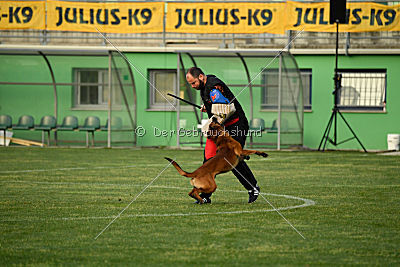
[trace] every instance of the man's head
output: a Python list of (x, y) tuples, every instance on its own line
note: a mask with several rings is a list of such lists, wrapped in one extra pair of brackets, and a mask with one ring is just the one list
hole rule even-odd
[(193, 67), (189, 69), (186, 75), (186, 79), (187, 81), (194, 89), (199, 90), (203, 89), (205, 85), (207, 79), (205, 75), (201, 69), (197, 67)]

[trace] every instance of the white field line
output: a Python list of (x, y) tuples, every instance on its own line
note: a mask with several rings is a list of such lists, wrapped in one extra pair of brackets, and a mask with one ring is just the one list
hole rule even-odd
[[(182, 213), (158, 214), (138, 214), (123, 216), (123, 218), (142, 217), (161, 217), (184, 216), (212, 215), (225, 214), (234, 214), (251, 213), (268, 212), (275, 211), (270, 209), (263, 209), (259, 210), (250, 210), (252, 211), (245, 210), (221, 212)], [(42, 172), (60, 171), (81, 170), (101, 169), (132, 168), (138, 167), (140, 168), (148, 166), (160, 166), (164, 164), (146, 164), (146, 166), (142, 165), (111, 166), (86, 167), (64, 168), (48, 169), (26, 170), (4, 171), (0, 171), (0, 174), (19, 173)], [(81, 182), (57, 182), (35, 181), (1, 180), (0, 182), (7, 183), (43, 184), (54, 185), (85, 185), (92, 186), (96, 185), (105, 186), (118, 186), (141, 187), (144, 185), (130, 184), (97, 183)], [(0, 222), (34, 221), (63, 220), (65, 221), (72, 220), (108, 219), (115, 217), (110, 216), (94, 216), (90, 217), (77, 217), (51, 218), (43, 219), (39, 218), (21, 219), (23, 220), (13, 219), (0, 220)], [(282, 197), (304, 201), (304, 203), (300, 205), (276, 208), (279, 210), (286, 210), (300, 208), (315, 205), (315, 201), (288, 195), (284, 195), (268, 193), (260, 193), (267, 195)], [(168, 186), (148, 186), (151, 188), (160, 188), (171, 189), (186, 190), (187, 188)], [(218, 190), (220, 192), (226, 192), (247, 193), (246, 191)], [(194, 162), (186, 162), (185, 164), (189, 165), (202, 164), (196, 161)], [(278, 158), (272, 159), (265, 159), (266, 160), (283, 160), (287, 159)], [(302, 158), (300, 157), (288, 157), (291, 158)]]
[[(162, 213), (158, 214), (154, 213), (142, 214), (132, 214), (128, 215), (120, 216), (120, 218), (153, 217), (179, 217), (190, 216), (213, 215), (219, 215), (242, 214), (259, 213), (268, 212), (272, 212), (278, 210), (288, 210), (302, 208), (315, 205), (315, 201), (309, 199), (288, 195), (283, 194), (265, 193), (259, 193), (262, 195), (266, 195), (278, 197), (282, 197), (288, 199), (303, 201), (304, 203), (298, 205), (294, 205), (283, 207), (278, 207), (275, 209), (244, 210), (231, 211), (211, 212), (200, 212), (178, 213)], [(99, 220), (112, 219), (116, 216), (90, 216), (86, 217), (72, 217), (50, 218), (46, 218), (46, 219), (38, 217), (39, 218), (19, 219), (6, 219), (0, 220), (0, 222), (23, 222), (46, 221), (67, 221), (90, 220)], [(180, 187), (166, 186), (149, 186), (149, 188), (163, 188), (168, 189), (187, 190), (187, 188)], [(218, 192), (235, 193), (247, 193), (247, 191), (233, 190), (219, 190), (218, 188)]]
[[(300, 231), (298, 231), (296, 227), (288, 220), (280, 212), (268, 199), (263, 196), (265, 195), (260, 194), (260, 195), (274, 210), (275, 211), (290, 225), (293, 229), (294, 230), (304, 239), (306, 239)], [(252, 187), (254, 188), (252, 189), (258, 193), (259, 193), (259, 191), (236, 169), (226, 158), (224, 158), (227, 163), (240, 174), (243, 179)]]
[[(84, 170), (107, 169), (116, 169), (121, 168), (119, 169), (128, 168), (145, 168), (149, 166), (152, 167), (163, 166), (166, 164), (148, 164), (144, 163), (141, 165), (139, 164), (135, 165), (115, 166), (102, 166), (82, 167), (61, 168), (49, 169), (42, 169), (22, 170), (4, 171), (0, 171), (0, 174), (21, 173), (43, 172), (60, 171)], [(189, 162), (186, 164), (196, 164), (194, 163), (202, 164), (199, 162)]]
[[(38, 181), (34, 181), (14, 180), (1, 180), (0, 183), (15, 183), (30, 184), (34, 184), (55, 185), (72, 185), (89, 186), (93, 187), (94, 186), (108, 186), (129, 187), (143, 187), (146, 185), (140, 184), (132, 184), (122, 183), (120, 184), (116, 183), (112, 183), (92, 182), (56, 182)], [(183, 189), (179, 187), (158, 186), (153, 185), (149, 187), (154, 188), (168, 188)]]
[[(63, 168), (45, 169), (38, 169), (18, 170), (0, 171), (0, 174), (27, 173), (40, 172), (65, 171), (84, 170), (109, 169), (116, 169), (121, 168), (119, 169), (128, 168), (141, 168), (152, 167), (163, 166), (165, 165), (161, 163), (157, 163), (149, 164), (144, 163), (142, 164), (133, 165), (113, 166), (100, 166), (78, 167)], [(286, 160), (291, 160), (294, 158), (302, 158), (300, 157), (288, 157), (290, 158), (261, 159), (253, 160), (253, 162), (267, 161)], [(201, 166), (203, 162), (197, 161), (191, 161), (189, 162), (180, 162), (181, 165), (194, 165)]]
[[(114, 183), (92, 182), (58, 182), (36, 181), (13, 180), (9, 180), (1, 179), (0, 183), (12, 183), (33, 184), (56, 185), (71, 185), (92, 186), (90, 187), (97, 186), (107, 186), (130, 187), (143, 187), (144, 185), (137, 184), (133, 184), (121, 183), (120, 184)], [(344, 188), (342, 187), (351, 188), (387, 188), (400, 187), (400, 183), (399, 185), (360, 185), (354, 184), (356, 185), (347, 184), (349, 185), (343, 184), (334, 184), (332, 185), (323, 185), (318, 187), (331, 188)], [(154, 185), (150, 188), (155, 188), (178, 189), (183, 189), (185, 188), (179, 187), (166, 186), (158, 185), (158, 186)], [(244, 192), (242, 191), (229, 191), (224, 190), (223, 192)], [(218, 189), (218, 193), (223, 191)], [(314, 187), (317, 185), (313, 185)]]
[[(112, 166), (100, 166), (78, 167), (63, 168), (47, 169), (38, 169), (18, 170), (0, 171), (0, 174), (25, 173), (40, 172), (63, 171), (86, 170), (104, 169), (133, 168), (145, 168), (148, 166), (155, 167), (160, 166), (164, 166), (164, 164), (160, 163), (147, 164), (143, 163), (141, 166), (140, 164), (134, 165)], [(290, 160), (297, 159), (302, 159), (307, 160), (309, 158), (306, 154), (301, 156), (290, 156), (282, 157), (255, 159), (257, 158), (251, 159), (250, 164), (253, 162), (258, 163), (265, 161), (286, 161), (290, 162)], [(201, 166), (202, 162), (200, 161), (191, 161), (189, 162), (180, 162), (181, 165), (194, 165)], [(323, 155), (322, 159), (343, 157), (340, 155)]]
[(136, 195), (128, 205), (116, 216), (113, 219), (98, 235), (94, 238), (95, 240), (107, 229), (111, 226), (116, 219), (120, 217), (123, 212), (142, 194), (147, 188), (151, 186), (154, 181), (158, 179), (165, 170), (171, 165), (173, 161), (172, 161), (167, 164), (167, 165), (154, 179), (142, 189), (140, 193)]

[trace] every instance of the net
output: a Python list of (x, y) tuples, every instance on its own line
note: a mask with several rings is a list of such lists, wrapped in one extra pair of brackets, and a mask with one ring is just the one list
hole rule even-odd
[(109, 115), (107, 121), (107, 126), (111, 125), (108, 138), (110, 146), (132, 145), (136, 145), (136, 136), (135, 132), (136, 126), (136, 91), (133, 74), (129, 64), (118, 52), (113, 52), (110, 54), (111, 60), (111, 92), (109, 88), (105, 90), (106, 98), (108, 99), (109, 111)]
[[(83, 127), (86, 120), (89, 116), (96, 116), (100, 121), (100, 129), (96, 131), (96, 145), (120, 146), (118, 145), (131, 146), (136, 144), (136, 136), (134, 131), (136, 123), (136, 95), (134, 79), (128, 62), (118, 53), (104, 51), (92, 53), (48, 53), (4, 54), (0, 55), (2, 63), (1, 72), (5, 74), (0, 80), (0, 91), (7, 92), (7, 97), (12, 97), (13, 101), (9, 104), (5, 103), (2, 108), (5, 114), (12, 114), (14, 125), (20, 116), (28, 114), (33, 116), (36, 125), (40, 123), (41, 118), (47, 115), (54, 116), (59, 127), (67, 116), (74, 116), (78, 121), (78, 128)], [(85, 142), (86, 130), (78, 130), (72, 131), (60, 130), (57, 126), (57, 131), (53, 130), (54, 135), (53, 140), (56, 145), (80, 145)], [(18, 135), (23, 138), (28, 138), (34, 140), (40, 140), (40, 131), (28, 131), (28, 133), (19, 130)]]
[[(195, 65), (199, 67), (207, 74), (213, 74), (225, 82), (237, 98), (242, 106), (249, 121), (250, 131), (247, 144), (251, 146), (260, 146), (280, 149), (282, 148), (303, 145), (303, 96), (302, 79), (296, 61), (289, 52), (278, 53), (239, 53), (221, 52), (217, 54), (196, 52), (198, 53), (181, 53), (181, 72)], [(181, 104), (179, 116), (181, 122), (180, 127), (187, 131), (193, 129), (193, 124), (201, 120), (201, 116), (206, 119), (206, 114), (195, 115), (192, 110), (185, 110)], [(197, 137), (185, 138), (180, 138), (178, 145), (201, 144)], [(188, 85), (184, 79), (180, 84), (181, 88)], [(202, 105), (199, 95), (195, 103)], [(196, 94), (200, 93), (190, 88)]]
[(280, 58), (282, 67), (282, 77), (281, 84), (282, 82), (280, 102), (280, 119), (280, 139), (279, 141), (281, 145), (303, 145), (303, 117), (304, 111), (302, 77), (299, 72), (296, 61), (291, 54), (287, 54)]

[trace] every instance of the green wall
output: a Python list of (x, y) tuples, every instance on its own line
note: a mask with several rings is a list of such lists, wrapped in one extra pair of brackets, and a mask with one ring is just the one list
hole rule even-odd
[(135, 79), (137, 98), (137, 125), (146, 128), (146, 134), (142, 137), (138, 138), (137, 143), (138, 146), (176, 146), (176, 137), (169, 135), (166, 137), (154, 137), (154, 126), (160, 129), (170, 130), (176, 128), (176, 112), (154, 111), (149, 111), (149, 85), (147, 81), (151, 78), (148, 75), (148, 69), (177, 69), (177, 58), (176, 54), (168, 53), (128, 53), (127, 56), (128, 60), (136, 67), (132, 67)]
[[(17, 124), (18, 118), (22, 115), (32, 115), (35, 120), (35, 124), (39, 124), (41, 118), (45, 115), (55, 115), (54, 101), (55, 103), (54, 90), (53, 85), (0, 85), (0, 114), (7, 114), (12, 116), (13, 124)], [(53, 83), (50, 72), (43, 57), (39, 55), (0, 55), (0, 81), (5, 82), (36, 82)], [(53, 70), (56, 82), (59, 83), (69, 83), (73, 82), (73, 68), (79, 68), (91, 67), (100, 68), (108, 68), (108, 56), (68, 56), (47, 56)], [(88, 116), (94, 115), (100, 117), (102, 125), (106, 122), (107, 114), (107, 110), (96, 110), (92, 111), (84, 110), (78, 110), (73, 108), (73, 86), (69, 85), (57, 85), (57, 98), (58, 104), (57, 115), (58, 119), (57, 123), (61, 124), (64, 117), (70, 115), (78, 116), (79, 125), (83, 125), (84, 119)], [(85, 141), (85, 132), (58, 132), (58, 138), (61, 140), (77, 140), (83, 142)], [(25, 131), (19, 130), (14, 132), (14, 137), (25, 138), (31, 140), (41, 140), (41, 131)], [(105, 133), (96, 133), (96, 139), (100, 140), (106, 137)]]
[[(400, 125), (399, 121), (400, 107), (397, 103), (400, 99), (400, 91), (397, 87), (400, 83), (400, 55), (355, 55), (353, 56), (339, 56), (339, 68), (380, 68), (387, 69), (387, 112), (361, 113), (342, 112), (366, 148), (370, 150), (383, 150), (387, 148), (386, 138), (388, 133), (400, 133)], [(177, 69), (177, 55), (173, 53), (126, 53), (127, 57), (136, 67), (132, 68), (135, 79), (137, 98), (137, 125), (146, 128), (147, 135), (137, 138), (137, 146), (176, 146), (176, 135), (172, 132), (176, 127), (176, 113), (172, 111), (159, 111), (149, 110), (149, 86), (147, 82), (149, 69)], [(312, 111), (304, 113), (304, 145), (313, 149), (317, 148), (331, 113), (332, 103), (334, 56), (330, 55), (294, 55), (300, 68), (312, 69)], [(37, 125), (42, 115), (54, 115), (54, 98), (52, 86), (38, 86), (0, 85), (0, 114), (7, 114), (11, 115), (15, 124), (21, 115), (30, 114), (34, 116)], [(6, 55), (1, 55), (0, 74), (0, 81), (51, 82), (51, 78), (44, 61), (40, 56)], [(54, 70), (57, 82), (72, 82), (72, 68), (93, 67), (108, 67), (108, 57), (48, 56)], [(243, 67), (239, 59), (216, 59), (210, 58), (197, 60), (199, 66), (204, 68), (205, 73), (214, 73), (227, 83), (242, 83), (246, 79)], [(77, 110), (72, 107), (73, 86), (58, 86), (58, 96), (59, 106), (58, 110), (59, 124), (64, 116), (71, 115), (77, 116), (81, 125), (87, 116), (95, 115), (100, 117), (102, 126), (107, 120), (107, 110)], [(265, 117), (267, 127), (271, 126), (272, 122), (276, 117), (276, 113), (261, 111), (260, 106), (261, 90), (258, 86), (253, 89), (254, 103), (254, 117)], [(244, 90), (241, 94), (242, 87), (231, 87), (232, 91), (236, 94), (240, 94), (238, 98), (244, 108), (247, 115), (249, 115), (249, 89)], [(250, 71), (253, 78), (269, 61), (268, 57), (263, 59), (253, 59), (248, 61)], [(181, 111), (181, 119), (186, 121), (186, 128), (196, 127), (197, 123), (192, 110)], [(18, 131), (14, 136), (35, 140), (40, 140), (40, 132), (30, 132)], [(351, 134), (340, 118), (338, 129), (340, 140), (349, 138)], [(85, 141), (84, 133), (65, 133), (61, 138)], [(356, 140), (337, 146), (342, 149), (361, 149)], [(96, 140), (106, 140), (106, 132), (96, 133)], [(191, 67), (192, 63), (188, 57), (184, 56), (183, 61), (186, 68)], [(182, 141), (199, 142), (199, 137), (182, 138)], [(160, 130), (167, 130), (167, 136), (161, 137), (154, 136)], [(197, 91), (193, 91), (197, 96), (197, 103), (200, 104), (200, 98)], [(266, 138), (275, 139), (276, 135), (270, 134)], [(252, 82), (257, 84), (261, 82), (259, 77)], [(274, 62), (270, 67), (274, 68), (278, 65)]]
[[(396, 133), (400, 134), (400, 106), (398, 103), (400, 99), (400, 90), (398, 86), (400, 83), (400, 55), (352, 55), (350, 56), (339, 56), (338, 62), (338, 68), (373, 69), (387, 69), (387, 81), (386, 112), (367, 112), (353, 113), (341, 111), (345, 118), (360, 139), (367, 150), (382, 150), (387, 149), (387, 134), (392, 133)], [(331, 110), (333, 106), (333, 76), (335, 60), (334, 56), (320, 55), (295, 55), (299, 68), (312, 68), (312, 111), (304, 114), (305, 119), (304, 140), (305, 146), (312, 148), (317, 148), (321, 139), (331, 114)], [(353, 136), (344, 123), (342, 119), (338, 119), (338, 140), (341, 141)], [(361, 149), (356, 140), (355, 139), (338, 146), (338, 148), (347, 149)], [(334, 148), (331, 144), (327, 148)]]

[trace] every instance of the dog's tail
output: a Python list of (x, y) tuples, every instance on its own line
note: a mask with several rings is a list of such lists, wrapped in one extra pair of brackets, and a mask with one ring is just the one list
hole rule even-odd
[(176, 168), (180, 175), (187, 177), (191, 177), (191, 173), (187, 173), (186, 171), (182, 170), (182, 168), (173, 160), (167, 157), (164, 158), (167, 160)]

